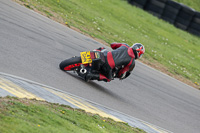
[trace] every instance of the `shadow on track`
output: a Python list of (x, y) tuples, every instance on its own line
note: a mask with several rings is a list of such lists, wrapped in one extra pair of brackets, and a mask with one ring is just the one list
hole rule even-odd
[[(114, 93), (103, 86), (99, 84), (94, 82), (95, 81), (85, 82), (83, 78), (80, 77), (74, 73), (68, 72), (66, 72), (66, 73), (74, 78), (80, 82), (84, 83), (91, 87), (92, 88), (96, 89), (98, 91), (103, 92), (103, 93), (112, 97), (115, 99), (116, 99), (123, 102), (127, 103), (127, 100), (123, 98), (119, 95), (115, 93)], [(100, 81), (98, 82), (102, 82), (104, 81)]]

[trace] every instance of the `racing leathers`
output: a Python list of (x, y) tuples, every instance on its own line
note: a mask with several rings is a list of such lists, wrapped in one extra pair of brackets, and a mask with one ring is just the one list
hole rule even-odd
[[(108, 51), (103, 48), (95, 49), (98, 51), (102, 51), (104, 54), (105, 58), (105, 62), (101, 69), (102, 69), (102, 73), (98, 74), (95, 74), (91, 73), (87, 74), (85, 79), (86, 81), (90, 80), (94, 80), (94, 79), (98, 80), (102, 80), (108, 82), (109, 82), (115, 77), (119, 78), (120, 79), (124, 79), (128, 77), (135, 66), (135, 53), (131, 47), (124, 43), (112, 43), (111, 45), (112, 51)], [(117, 68), (118, 72), (118, 74), (114, 73)]]

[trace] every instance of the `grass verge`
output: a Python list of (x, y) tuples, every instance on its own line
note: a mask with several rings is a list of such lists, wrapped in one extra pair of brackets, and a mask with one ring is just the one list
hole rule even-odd
[(174, 0), (180, 3), (182, 3), (188, 6), (189, 7), (190, 7), (196, 10), (196, 11), (200, 11), (200, 7), (199, 4), (200, 6), (200, 1), (198, 0)]
[(88, 1), (80, 0), (16, 0), (27, 7), (35, 10), (61, 23), (66, 24), (70, 27), (75, 27), (83, 33), (87, 34), (94, 38), (97, 38), (106, 42), (106, 43), (119, 42), (127, 43), (131, 45), (134, 43), (139, 42), (145, 44), (146, 52), (144, 56), (141, 60), (145, 63), (170, 75), (192, 86), (200, 89), (199, 82), (200, 84), (200, 38), (183, 31), (164, 21), (159, 19), (144, 11), (131, 5), (125, 0), (86, 0)]
[(126, 123), (119, 122), (115, 122), (114, 120), (107, 118), (100, 117), (99, 115), (87, 113), (82, 110), (72, 108), (68, 106), (50, 103), (42, 101), (23, 99), (8, 96), (4, 98), (0, 98), (0, 132), (5, 133), (13, 133), (11, 132), (20, 133), (27, 133), (25, 132), (34, 133), (63, 133), (70, 132), (85, 133), (92, 132), (105, 133), (118, 132), (123, 133), (127, 132), (140, 133), (144, 133), (144, 131), (140, 129), (131, 127)]

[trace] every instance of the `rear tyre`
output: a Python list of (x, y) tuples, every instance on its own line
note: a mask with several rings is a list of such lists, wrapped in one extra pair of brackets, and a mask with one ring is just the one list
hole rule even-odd
[(66, 71), (70, 71), (75, 69), (81, 65), (82, 64), (81, 57), (73, 57), (69, 59), (67, 59), (61, 62), (59, 66), (61, 70)]

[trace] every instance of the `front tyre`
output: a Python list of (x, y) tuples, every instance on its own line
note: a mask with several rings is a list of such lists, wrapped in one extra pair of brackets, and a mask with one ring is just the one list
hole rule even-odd
[(59, 66), (61, 70), (66, 71), (70, 71), (75, 69), (81, 65), (82, 64), (81, 57), (73, 57), (68, 59), (67, 59), (61, 62)]

